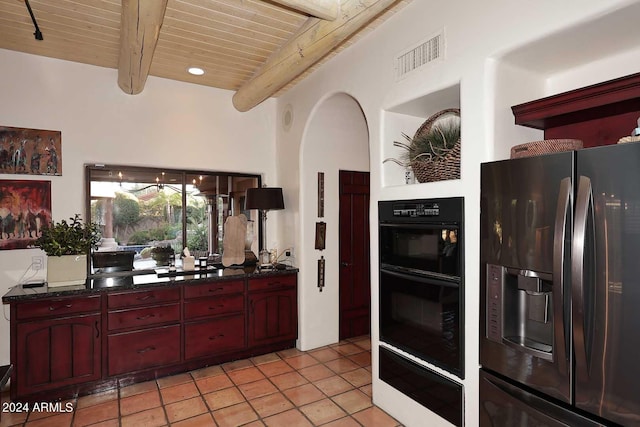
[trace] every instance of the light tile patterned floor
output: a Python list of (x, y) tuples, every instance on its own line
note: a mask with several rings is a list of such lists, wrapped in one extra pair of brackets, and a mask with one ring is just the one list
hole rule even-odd
[[(107, 427), (216, 426), (220, 427), (243, 426), (293, 427), (312, 426), (342, 427), (359, 426), (392, 427), (399, 426), (397, 421), (371, 403), (371, 347), (369, 337), (358, 337), (307, 352), (292, 349), (202, 369), (78, 398), (72, 402), (74, 411), (67, 413), (54, 412), (3, 413), (0, 426), (54, 427), (81, 426)], [(9, 400), (5, 394), (2, 401)]]

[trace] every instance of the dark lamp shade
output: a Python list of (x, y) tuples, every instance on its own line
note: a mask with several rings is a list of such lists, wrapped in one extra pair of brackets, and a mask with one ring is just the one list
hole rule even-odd
[(284, 205), (282, 188), (276, 187), (264, 187), (260, 188), (251, 188), (246, 190), (246, 196), (245, 209), (274, 210), (284, 209)]

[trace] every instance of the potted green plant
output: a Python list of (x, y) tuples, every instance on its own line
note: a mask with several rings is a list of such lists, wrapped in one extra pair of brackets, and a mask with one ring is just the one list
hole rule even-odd
[(87, 272), (87, 255), (93, 246), (97, 244), (100, 238), (96, 224), (84, 223), (78, 213), (68, 221), (64, 220), (57, 222), (53, 221), (42, 228), (42, 234), (35, 242), (35, 246), (41, 248), (47, 255), (47, 281), (49, 287), (85, 284)]
[(151, 256), (156, 262), (157, 266), (164, 266), (169, 264), (170, 258), (172, 255), (176, 255), (174, 249), (170, 246), (156, 246), (151, 249)]

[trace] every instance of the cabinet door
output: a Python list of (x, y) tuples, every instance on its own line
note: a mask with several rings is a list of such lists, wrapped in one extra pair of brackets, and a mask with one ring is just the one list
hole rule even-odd
[(100, 314), (89, 315), (24, 323), (17, 324), (17, 346), (15, 366), (17, 378), (17, 395), (20, 396), (64, 386), (96, 380), (101, 378), (101, 329)]
[(297, 299), (295, 288), (268, 292), (255, 292), (250, 294), (249, 299), (250, 303), (249, 324), (249, 346), (268, 344), (288, 340), (295, 340), (297, 337)]

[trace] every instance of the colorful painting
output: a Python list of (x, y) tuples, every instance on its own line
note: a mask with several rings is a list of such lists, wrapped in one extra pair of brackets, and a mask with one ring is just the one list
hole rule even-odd
[(57, 131), (6, 127), (0, 126), (0, 173), (11, 174), (50, 175), (62, 175), (61, 140), (61, 132)]
[(35, 241), (41, 234), (42, 227), (51, 221), (51, 181), (0, 180), (0, 250), (29, 248), (34, 246)]

